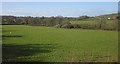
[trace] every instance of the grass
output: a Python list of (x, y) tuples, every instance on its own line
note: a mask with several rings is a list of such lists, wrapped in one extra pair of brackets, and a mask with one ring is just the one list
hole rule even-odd
[(118, 39), (117, 35), (118, 35), (117, 31), (112, 31), (96, 30), (92, 30), (74, 29), (70, 29), (56, 28), (48, 27), (34, 26), (16, 25), (3, 25), (3, 61), (9, 61), (7, 62), (14, 61), (31, 61), (50, 62), (88, 62), (117, 62), (118, 44)]
[[(94, 25), (97, 24), (100, 20), (98, 21), (98, 20), (89, 20), (89, 19), (88, 20), (81, 20), (81, 21), (70, 21), (70, 23), (72, 23), (72, 24), (91, 24), (92, 25), (94, 24)], [(111, 24), (119, 20), (104, 20), (105, 21), (107, 22), (107, 24)], [(103, 21), (103, 20), (102, 20)]]

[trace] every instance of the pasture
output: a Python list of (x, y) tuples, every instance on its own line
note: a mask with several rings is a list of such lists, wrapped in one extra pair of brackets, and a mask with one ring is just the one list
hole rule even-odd
[(76, 21), (70, 21), (71, 24), (78, 24), (82, 25), (86, 24), (91, 25), (98, 25), (101, 21), (105, 23), (106, 23), (107, 27), (108, 26), (114, 27), (116, 22), (116, 24), (118, 24), (117, 21), (119, 20), (103, 20), (105, 21), (101, 20), (88, 20), (90, 19), (86, 20)]
[(116, 31), (97, 30), (76, 29), (71, 29), (57, 28), (49, 27), (35, 26), (17, 25), (4, 25), (2, 26), (3, 30), (3, 35), (2, 33), (3, 40), (2, 45), (3, 43), (3, 61), (11, 62), (12, 60), (13, 62), (20, 61), (26, 61), (33, 62), (31, 61), (46, 62), (117, 62), (118, 54), (118, 32)]
[(78, 24), (81, 28), (82, 29), (96, 29), (109, 30), (118, 30), (118, 20), (94, 20), (86, 19), (86, 20), (72, 21), (69, 22), (72, 24)]

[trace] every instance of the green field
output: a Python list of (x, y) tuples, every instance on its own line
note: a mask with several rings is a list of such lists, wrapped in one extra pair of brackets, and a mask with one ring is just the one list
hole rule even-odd
[[(89, 20), (90, 19), (86, 20), (76, 21), (69, 21), (73, 24), (89, 24), (94, 25), (103, 20)], [(107, 22), (105, 23), (109, 24), (107, 25), (112, 24), (110, 25), (115, 24), (113, 23), (119, 20), (104, 20), (105, 21)]]
[(3, 25), (3, 61), (29, 61), (50, 62), (88, 62), (117, 62), (118, 54), (118, 32), (116, 31), (95, 30), (91, 30), (75, 29), (68, 29), (58, 28), (48, 27), (34, 26), (16, 25)]

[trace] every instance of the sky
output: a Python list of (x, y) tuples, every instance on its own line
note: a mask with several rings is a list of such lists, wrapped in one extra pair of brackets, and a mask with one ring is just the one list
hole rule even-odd
[(7, 15), (22, 16), (58, 16), (58, 15), (70, 17), (76, 17), (86, 15), (91, 16), (95, 16), (107, 14), (116, 13), (118, 12), (118, 3), (116, 2), (3, 2), (2, 5), (2, 15)]
[(3, 2), (119, 2), (119, 0), (0, 0)]

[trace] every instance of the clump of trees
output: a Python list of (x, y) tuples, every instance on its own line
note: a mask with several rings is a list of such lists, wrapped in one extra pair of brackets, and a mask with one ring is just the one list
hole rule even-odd
[(43, 17), (45, 16), (39, 17), (29, 17), (31, 16), (26, 17), (22, 17), (8, 16), (2, 16), (2, 24), (4, 25), (8, 24), (6, 25), (11, 25), (12, 23), (12, 25), (16, 24), (14, 25), (18, 24), (22, 25), (20, 24), (24, 25), (28, 25), (39, 26), (54, 26), (58, 24), (62, 25), (63, 24), (69, 21), (65, 18), (61, 16), (53, 17)]
[(2, 24), (5, 25), (5, 24), (10, 25), (15, 25), (13, 24), (17, 25), (15, 24), (19, 25), (17, 24), (22, 24), (22, 20), (21, 22), (22, 19), (14, 17), (15, 16), (2, 16)]
[(91, 17), (84, 15), (86, 16), (81, 16), (80, 15), (79, 20), (82, 20), (90, 18)]

